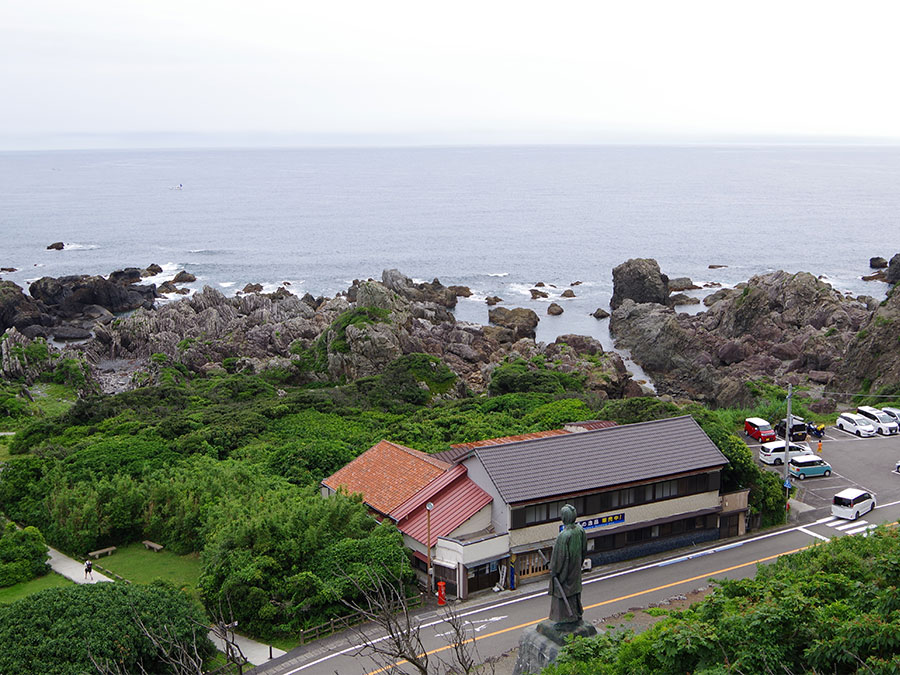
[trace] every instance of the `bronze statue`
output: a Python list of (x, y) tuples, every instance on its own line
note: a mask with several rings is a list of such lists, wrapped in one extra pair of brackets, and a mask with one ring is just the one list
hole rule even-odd
[(575, 522), (576, 514), (574, 507), (567, 504), (559, 511), (564, 525), (555, 542), (549, 565), (551, 576), (549, 593), (552, 597), (549, 619), (558, 623), (572, 623), (582, 621), (583, 609), (581, 601), (582, 583), (582, 565), (587, 553), (587, 544), (585, 530)]

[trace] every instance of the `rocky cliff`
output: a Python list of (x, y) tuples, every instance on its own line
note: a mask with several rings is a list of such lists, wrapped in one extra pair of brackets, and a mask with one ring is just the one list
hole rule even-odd
[(743, 406), (752, 403), (753, 393), (746, 383), (765, 376), (784, 383), (820, 385), (831, 381), (837, 370), (844, 368), (845, 355), (862, 326), (870, 322), (874, 302), (869, 298), (849, 299), (809, 273), (790, 274), (781, 271), (754, 277), (733, 289), (722, 289), (707, 299), (708, 310), (695, 315), (678, 313), (659, 303), (639, 303), (626, 298), (612, 314), (610, 329), (618, 345), (629, 349), (633, 358), (653, 378), (659, 392), (683, 396), (721, 406)]

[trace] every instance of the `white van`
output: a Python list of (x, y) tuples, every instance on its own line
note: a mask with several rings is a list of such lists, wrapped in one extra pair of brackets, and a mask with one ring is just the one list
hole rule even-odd
[[(759, 459), (762, 463), (766, 464), (779, 466), (784, 464), (785, 458), (785, 442), (780, 440), (763, 443), (759, 448)], [(812, 453), (809, 447), (790, 442), (789, 451), (790, 458), (797, 456)]]
[(876, 502), (874, 495), (868, 492), (853, 488), (847, 488), (834, 496), (831, 511), (833, 516), (844, 519), (855, 520), (861, 515), (869, 512), (875, 508)]
[(868, 419), (875, 428), (878, 434), (885, 435), (896, 435), (900, 430), (897, 423), (889, 414), (871, 406), (860, 406), (856, 409), (858, 414)]

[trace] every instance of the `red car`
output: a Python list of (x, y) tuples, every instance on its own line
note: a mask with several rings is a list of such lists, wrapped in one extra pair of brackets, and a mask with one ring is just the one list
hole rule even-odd
[(765, 420), (761, 418), (747, 418), (745, 421), (744, 434), (755, 439), (762, 443), (776, 440), (776, 434), (771, 425)]

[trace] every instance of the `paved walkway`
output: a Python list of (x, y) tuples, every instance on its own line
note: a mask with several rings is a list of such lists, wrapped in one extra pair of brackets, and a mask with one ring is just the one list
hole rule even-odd
[(54, 571), (78, 584), (90, 584), (100, 582), (110, 582), (113, 580), (94, 569), (91, 575), (92, 578), (85, 578), (84, 569), (84, 563), (71, 558), (52, 548), (48, 548), (49, 564)]
[[(92, 571), (92, 578), (85, 578), (84, 569), (84, 561), (75, 560), (52, 548), (48, 548), (49, 564), (54, 571), (78, 584), (89, 584), (101, 582), (109, 582), (113, 580), (96, 570)], [(262, 665), (270, 659), (270, 650), (273, 658), (286, 654), (281, 650), (240, 635), (235, 634), (234, 641), (240, 648), (245, 658), (253, 665)], [(209, 637), (220, 651), (225, 652), (225, 645), (210, 630)]]

